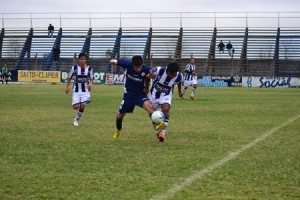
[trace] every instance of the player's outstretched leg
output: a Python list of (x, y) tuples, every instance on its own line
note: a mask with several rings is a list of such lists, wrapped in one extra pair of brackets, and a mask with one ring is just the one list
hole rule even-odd
[(192, 100), (196, 100), (195, 96), (196, 92), (196, 88), (198, 87), (194, 86), (193, 86), (192, 90), (191, 97)]
[(113, 139), (117, 139), (118, 138), (120, 134), (120, 130), (116, 129), (113, 135)]
[(159, 141), (160, 142), (164, 142), (165, 138), (165, 132), (163, 129), (161, 132), (157, 132), (157, 137)]
[(167, 129), (170, 116), (169, 113), (164, 113), (164, 118), (165, 116), (163, 123), (163, 124), (160, 128), (162, 129), (158, 129), (157, 132), (157, 137), (159, 141), (160, 142), (164, 142), (166, 135), (166, 131)]
[(118, 119), (118, 116), (116, 119), (116, 129), (113, 135), (113, 139), (117, 139), (119, 137), (121, 129), (122, 129), (122, 119)]
[(194, 88), (193, 86), (190, 98), (193, 100), (196, 100), (195, 96), (196, 90), (195, 86)]
[(157, 123), (155, 127), (156, 131), (160, 131), (165, 128), (165, 123), (166, 122), (162, 121), (158, 123), (158, 125)]

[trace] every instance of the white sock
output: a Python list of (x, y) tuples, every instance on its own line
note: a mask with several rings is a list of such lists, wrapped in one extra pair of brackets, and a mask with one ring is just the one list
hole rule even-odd
[(194, 96), (195, 94), (196, 89), (194, 87), (192, 90), (191, 96)]
[(185, 94), (186, 90), (187, 89), (183, 89), (182, 92), (182, 96)]
[(166, 130), (168, 126), (168, 122), (165, 121), (165, 126), (163, 130), (166, 131)]

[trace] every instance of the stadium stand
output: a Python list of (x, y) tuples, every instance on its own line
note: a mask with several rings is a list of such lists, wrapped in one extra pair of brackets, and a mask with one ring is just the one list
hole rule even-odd
[[(81, 52), (86, 52), (89, 57), (89, 62), (98, 72), (107, 72), (120, 73), (120, 68), (113, 72), (108, 60), (112, 58), (125, 59), (131, 58), (134, 55), (142, 55), (146, 63), (152, 66), (166, 65), (167, 63), (175, 61), (179, 63), (181, 67), (185, 66), (191, 57), (196, 58), (199, 73), (203, 75), (222, 76), (289, 76), (300, 77), (300, 28), (273, 28), (267, 27), (255, 28), (251, 27), (231, 28), (227, 27), (197, 28), (187, 28), (183, 27), (175, 28), (130, 28), (117, 27), (115, 28), (62, 28), (55, 30), (53, 38), (47, 36), (47, 30), (39, 28), (19, 29), (2, 28), (0, 36), (0, 61), (14, 67), (14, 69), (57, 70), (53, 62), (53, 55), (52, 46), (59, 45), (61, 50), (60, 59), (60, 71), (67, 71), (76, 61), (77, 55)], [(220, 40), (223, 40), (225, 46), (230, 40), (235, 51), (233, 55), (228, 56), (226, 49), (223, 55), (218, 52), (217, 45)]]

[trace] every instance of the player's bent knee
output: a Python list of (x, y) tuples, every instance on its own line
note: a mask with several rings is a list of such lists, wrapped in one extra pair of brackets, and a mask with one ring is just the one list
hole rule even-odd
[(145, 109), (150, 112), (153, 112), (154, 110), (154, 108), (151, 102), (149, 101), (145, 101), (143, 106), (144, 108)]
[(73, 107), (74, 110), (77, 110), (79, 108), (79, 104), (74, 104)]

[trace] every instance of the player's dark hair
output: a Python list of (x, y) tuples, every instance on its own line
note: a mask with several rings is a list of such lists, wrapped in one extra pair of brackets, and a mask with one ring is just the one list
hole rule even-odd
[(174, 73), (179, 71), (179, 67), (177, 63), (173, 62), (175, 63), (169, 63), (167, 67), (167, 71), (171, 73)]
[(87, 54), (83, 52), (81, 52), (78, 56), (79, 60), (82, 56), (83, 57), (87, 58)]
[(132, 58), (132, 62), (133, 66), (141, 66), (143, 63), (143, 58), (140, 56), (133, 56)]

